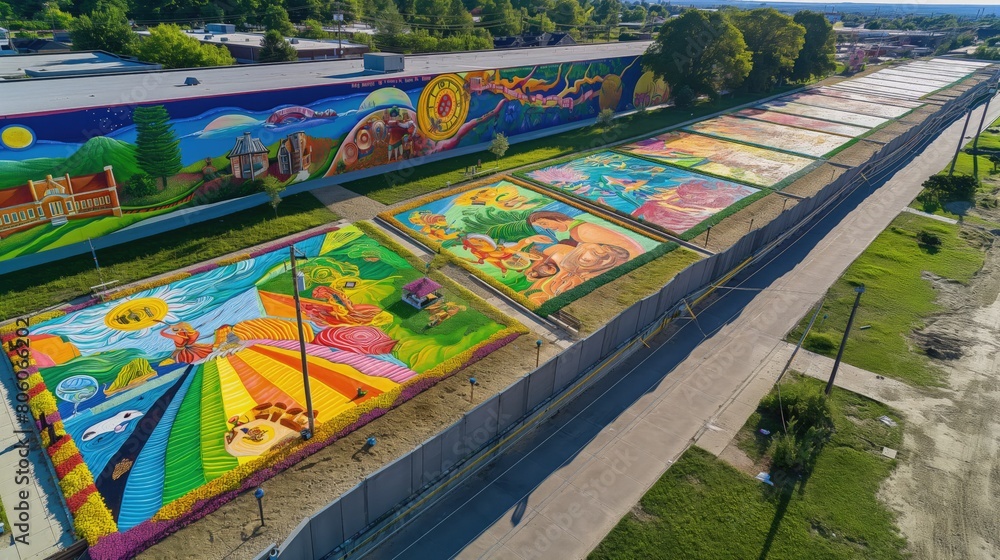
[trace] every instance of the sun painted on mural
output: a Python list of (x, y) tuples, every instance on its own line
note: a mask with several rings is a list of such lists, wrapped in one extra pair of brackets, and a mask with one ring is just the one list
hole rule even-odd
[[(159, 105), (72, 111), (52, 116), (6, 117), (11, 124), (0, 129), (0, 261), (93, 239), (162, 214), (261, 192), (263, 180), (289, 185), (399, 162), (490, 141), (497, 132), (512, 136), (595, 117), (603, 109), (626, 110), (635, 102), (647, 106), (666, 102), (668, 90), (662, 81), (647, 79), (640, 84), (641, 58), (632, 56), (581, 62), (401, 78), (386, 77), (333, 86), (290, 90), (285, 101), (282, 92), (245, 93), (238, 98), (173, 101)], [(80, 131), (100, 130), (104, 135), (81, 137)]]
[[(288, 254), (284, 249), (204, 273), (115, 302), (94, 306), (32, 327), (30, 345), (47, 387), (52, 388), (66, 429), (75, 442), (121, 532), (149, 519), (165, 505), (296, 437), (308, 424)], [(467, 299), (423, 276), (400, 256), (351, 226), (296, 244), (306, 257), (298, 262), (303, 275), (302, 307), (314, 419), (319, 427), (370, 400), (386, 395), (392, 405), (405, 385), (511, 331), (475, 309)]]
[(552, 198), (535, 190), (504, 180), (488, 186), (475, 187), (434, 200), (417, 202), (390, 217), (406, 231), (441, 246), (489, 282), (505, 287), (535, 307), (616, 269), (660, 246), (660, 242), (588, 213), (576, 206)]
[(812, 165), (814, 160), (804, 157), (685, 132), (672, 132), (617, 147), (618, 151), (642, 156), (683, 168), (687, 168), (718, 176), (765, 187), (772, 187)]
[(645, 160), (609, 151), (605, 151), (564, 163), (528, 172), (527, 176), (534, 180), (662, 227), (675, 234), (682, 234), (736, 203), (761, 191), (755, 188), (662, 165), (658, 165)]

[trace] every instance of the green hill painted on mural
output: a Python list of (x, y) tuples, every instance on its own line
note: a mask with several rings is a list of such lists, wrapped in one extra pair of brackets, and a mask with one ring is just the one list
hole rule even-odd
[(66, 158), (38, 158), (22, 161), (0, 160), (0, 188), (7, 188), (25, 184), (30, 180), (44, 179), (46, 175), (61, 176), (68, 173), (72, 176), (95, 174), (102, 171), (105, 166), (112, 165), (117, 181), (124, 181), (141, 171), (136, 161), (135, 148), (130, 144), (107, 137), (99, 136), (90, 139), (73, 154)]

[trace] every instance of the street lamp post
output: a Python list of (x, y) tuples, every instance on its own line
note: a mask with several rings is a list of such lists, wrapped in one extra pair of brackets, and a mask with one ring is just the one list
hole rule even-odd
[(297, 255), (293, 244), (290, 248), (290, 261), (293, 280), (293, 293), (296, 313), (303, 379), (303, 384), (306, 401), (306, 413), (309, 427), (300, 433), (305, 440), (311, 439), (314, 432), (314, 416), (308, 369), (308, 365), (300, 299), (300, 290), (304, 290), (304, 275), (297, 270)]
[(825, 395), (828, 396), (831, 394), (835, 379), (843, 354), (854, 319), (860, 302), (861, 296), (865, 291), (865, 286), (862, 284), (855, 288), (856, 298), (851, 311), (840, 347), (837, 354), (829, 380), (825, 390)]
[(540, 363), (540, 349), (543, 343), (541, 339), (537, 339), (539, 340), (536, 340), (536, 369), (539, 365)]
[(985, 125), (985, 120), (989, 109), (990, 103), (997, 91), (997, 85), (993, 85), (988, 88), (988, 95), (981, 119), (974, 138), (972, 151), (974, 172), (973, 174), (977, 183), (979, 182), (978, 159), (978, 142), (981, 132)]
[(264, 498), (265, 493), (262, 487), (258, 486), (255, 490), (254, 495), (257, 501), (259, 507), (260, 521), (261, 528), (265, 525), (263, 510), (262, 501), (263, 496)]

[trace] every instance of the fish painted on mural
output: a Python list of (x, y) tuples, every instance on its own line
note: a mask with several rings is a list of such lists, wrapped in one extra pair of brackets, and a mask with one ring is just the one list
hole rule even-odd
[(107, 433), (120, 433), (124, 431), (130, 422), (144, 415), (139, 410), (125, 410), (107, 419), (90, 426), (84, 433), (82, 437), (82, 441), (89, 441)]

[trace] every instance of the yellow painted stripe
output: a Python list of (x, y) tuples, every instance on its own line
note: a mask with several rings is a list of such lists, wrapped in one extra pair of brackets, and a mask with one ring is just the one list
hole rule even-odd
[[(306, 401), (301, 372), (293, 368), (258, 353), (252, 349), (242, 351), (239, 355), (256, 373), (289, 395), (304, 406)], [(348, 396), (343, 395), (316, 380), (311, 380), (310, 386), (313, 399), (313, 408), (319, 411), (318, 420), (322, 422), (330, 419), (355, 406)]]
[[(217, 359), (216, 364), (218, 369), (224, 410), (226, 419), (247, 413), (258, 404), (247, 392), (234, 368), (229, 363), (227, 359)], [(241, 465), (254, 459), (257, 457), (244, 457), (236, 457)]]

